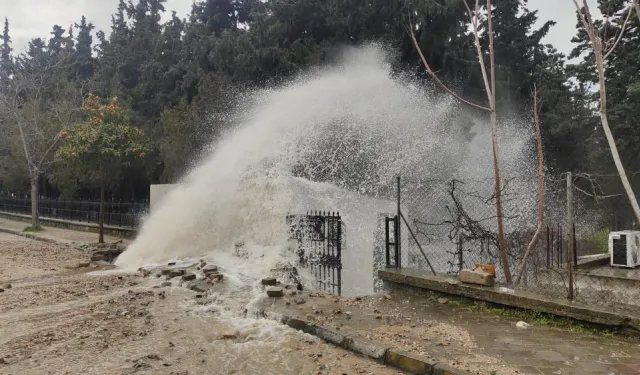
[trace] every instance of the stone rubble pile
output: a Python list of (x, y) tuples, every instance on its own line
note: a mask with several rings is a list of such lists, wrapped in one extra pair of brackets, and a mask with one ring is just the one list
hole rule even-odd
[(151, 277), (162, 278), (165, 280), (160, 287), (166, 287), (174, 285), (180, 285), (185, 287), (198, 293), (205, 293), (216, 285), (224, 280), (224, 276), (220, 273), (219, 268), (215, 265), (208, 265), (203, 259), (198, 262), (188, 265), (178, 265), (174, 262), (170, 262), (165, 266), (155, 267), (151, 268), (143, 267), (138, 270), (145, 277)]
[(84, 244), (79, 246), (78, 249), (91, 254), (90, 261), (82, 262), (78, 265), (79, 268), (90, 267), (91, 265), (98, 266), (105, 266), (113, 263), (120, 254), (126, 250), (127, 245), (121, 240), (112, 243), (94, 244)]

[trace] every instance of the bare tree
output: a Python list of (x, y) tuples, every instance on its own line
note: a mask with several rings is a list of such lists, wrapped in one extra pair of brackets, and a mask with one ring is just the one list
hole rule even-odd
[[(586, 0), (582, 0), (582, 8), (577, 0), (572, 0), (575, 6), (590, 41), (594, 53), (599, 85), (599, 111), (601, 123), (603, 129), (618, 173), (637, 220), (640, 224), (640, 208), (628, 178), (619, 154), (616, 143), (611, 131), (608, 120), (607, 112), (606, 73), (605, 61), (610, 54), (614, 51), (625, 32), (630, 18), (635, 9), (638, 13), (638, 0), (633, 1), (628, 8), (627, 13), (620, 30), (617, 36), (610, 40), (604, 40), (605, 38), (601, 36), (594, 22), (588, 5)], [(638, 16), (640, 20), (640, 12)]]
[(515, 285), (519, 284), (525, 272), (526, 264), (529, 257), (533, 254), (533, 249), (537, 246), (544, 222), (544, 156), (541, 137), (541, 133), (538, 108), (538, 96), (536, 87), (534, 85), (533, 119), (533, 122), (535, 130), (538, 155), (538, 222), (536, 230), (529, 244), (519, 267), (518, 274), (516, 278)]
[(502, 190), (497, 133), (496, 101), (494, 37), (492, 19), (492, 0), (487, 0), (487, 33), (489, 41), (489, 74), (487, 70), (479, 34), (479, 0), (476, 0), (474, 11), (470, 8), (466, 0), (464, 0), (465, 7), (472, 22), (476, 51), (483, 79), (488, 102), (488, 105), (483, 105), (464, 99), (443, 83), (432, 70), (420, 48), (414, 32), (414, 25), (410, 24), (408, 28), (411, 39), (429, 76), (446, 91), (458, 100), (466, 104), (489, 113), (492, 147), (493, 164), (495, 184), (495, 192), (498, 232), (498, 239), (500, 250), (500, 256), (506, 284), (512, 284), (512, 278), (508, 259), (508, 246), (505, 238), (504, 227), (504, 218), (502, 204)]
[(80, 112), (82, 97), (82, 88), (68, 80), (60, 78), (64, 60), (51, 64), (44, 63), (30, 66), (26, 69), (17, 69), (6, 92), (0, 96), (0, 119), (6, 139), (6, 143), (11, 150), (13, 155), (23, 155), (30, 185), (32, 226), (37, 228), (40, 224), (38, 211), (39, 193), (39, 178), (51, 162), (54, 150), (58, 144), (62, 127), (71, 123)]

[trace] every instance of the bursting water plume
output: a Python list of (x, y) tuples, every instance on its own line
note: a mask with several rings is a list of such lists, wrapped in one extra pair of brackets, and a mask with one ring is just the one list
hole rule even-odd
[[(463, 176), (492, 178), (490, 139), (487, 124), (468, 115), (447, 96), (437, 96), (409, 80), (393, 78), (385, 51), (375, 45), (346, 49), (341, 63), (302, 77), (286, 87), (260, 92), (246, 113), (244, 123), (218, 143), (213, 151), (172, 190), (145, 222), (137, 238), (116, 262), (120, 267), (133, 267), (206, 254), (222, 265), (256, 277), (263, 277), (277, 263), (290, 256), (286, 251), (287, 231), (285, 220), (287, 213), (303, 213), (309, 210), (341, 211), (345, 224), (347, 243), (344, 252), (353, 257), (370, 257), (376, 212), (387, 212), (389, 205), (385, 199), (392, 191), (395, 175), (448, 179)], [(514, 127), (505, 127), (501, 134), (503, 169), (509, 171), (528, 166), (529, 138)], [(237, 244), (243, 244), (247, 254), (243, 259), (234, 256)]]

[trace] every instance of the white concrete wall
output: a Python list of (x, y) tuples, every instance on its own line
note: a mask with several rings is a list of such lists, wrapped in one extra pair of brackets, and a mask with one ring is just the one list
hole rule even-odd
[(152, 214), (159, 205), (162, 199), (175, 185), (173, 184), (159, 184), (155, 185), (150, 185), (150, 199), (149, 206), (150, 214)]

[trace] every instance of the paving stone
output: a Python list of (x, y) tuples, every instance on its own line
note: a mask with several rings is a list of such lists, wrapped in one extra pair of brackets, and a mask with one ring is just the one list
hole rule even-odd
[(169, 278), (181, 277), (182, 276), (186, 274), (186, 270), (184, 269), (173, 269), (169, 270), (168, 274), (167, 274)]
[(269, 297), (284, 297), (283, 288), (270, 286), (271, 287), (267, 287), (266, 292)]
[(194, 280), (196, 281), (191, 281), (187, 286), (187, 288), (196, 292), (200, 293), (204, 293), (208, 291), (213, 287), (205, 281), (201, 280)]
[(196, 275), (193, 273), (187, 273), (183, 275), (182, 278), (183, 281), (192, 281), (196, 279)]
[(218, 267), (215, 265), (208, 265), (202, 268), (202, 272), (206, 275), (215, 274), (213, 273), (218, 273), (219, 271)]

